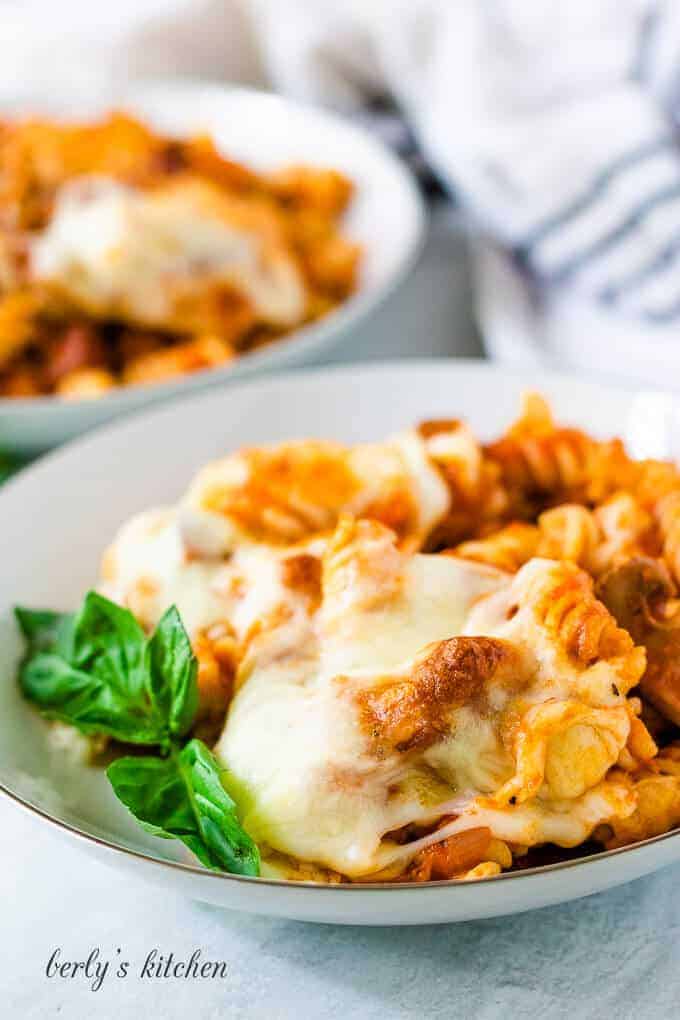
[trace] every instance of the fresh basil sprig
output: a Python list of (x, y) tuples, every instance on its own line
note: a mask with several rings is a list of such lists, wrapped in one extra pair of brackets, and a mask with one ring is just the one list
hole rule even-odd
[(0, 485), (14, 475), (23, 465), (25, 462), (14, 455), (0, 450)]
[(221, 784), (219, 763), (201, 740), (193, 739), (179, 752), (172, 751), (169, 757), (127, 757), (116, 760), (106, 772), (116, 794), (146, 830), (159, 837), (180, 839), (206, 867), (246, 875), (259, 875), (259, 854), (256, 846), (239, 824), (235, 804)]
[(196, 661), (176, 608), (172, 606), (162, 618), (153, 636), (149, 640), (132, 613), (94, 592), (89, 592), (81, 609), (75, 616), (16, 608), (16, 617), (28, 643), (28, 652), (21, 665), (19, 678), (22, 691), (50, 717), (72, 724), (85, 733), (105, 733), (125, 743), (158, 745), (166, 751), (172, 739), (184, 735), (191, 725), (197, 708)]
[(78, 614), (66, 614), (16, 607), (15, 614), (27, 646), (18, 674), (23, 694), (48, 717), (71, 724), (86, 734), (106, 734), (126, 743), (159, 747), (160, 756), (120, 758), (106, 771), (115, 793), (146, 830), (163, 837), (181, 839), (207, 867), (255, 876), (260, 872), (257, 846), (240, 826), (235, 805), (221, 784), (219, 762), (199, 739), (190, 740), (182, 749), (181, 741), (193, 724), (198, 705), (197, 662), (176, 606), (167, 610), (151, 637), (147, 637), (132, 613), (95, 592), (88, 593)]

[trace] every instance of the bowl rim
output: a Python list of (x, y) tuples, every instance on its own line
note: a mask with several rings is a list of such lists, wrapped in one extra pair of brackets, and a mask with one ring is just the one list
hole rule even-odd
[(120, 89), (111, 89), (111, 96), (104, 101), (134, 111), (135, 100), (143, 100), (145, 94), (159, 88), (197, 95), (206, 91), (214, 96), (242, 97), (261, 106), (278, 106), (281, 110), (292, 109), (306, 116), (323, 121), (360, 140), (394, 176), (408, 196), (413, 227), (411, 238), (392, 274), (364, 291), (359, 289), (320, 319), (302, 326), (254, 350), (240, 354), (231, 362), (157, 383), (137, 383), (118, 387), (100, 397), (71, 401), (54, 394), (44, 394), (32, 397), (0, 397), (0, 411), (44, 413), (57, 407), (67, 410), (77, 407), (108, 406), (146, 392), (155, 399), (181, 392), (183, 382), (194, 377), (205, 383), (208, 378), (215, 384), (246, 378), (270, 365), (272, 372), (284, 370), (286, 357), (303, 356), (336, 340), (383, 303), (387, 297), (405, 278), (413, 267), (424, 245), (427, 214), (424, 200), (414, 176), (403, 161), (380, 139), (339, 113), (262, 89), (191, 75), (151, 75), (134, 78)]
[[(19, 807), (85, 845), (95, 845), (114, 857), (121, 856), (191, 875), (285, 889), (340, 890), (344, 892), (414, 892), (420, 890), (450, 888), (473, 888), (478, 882), (491, 883), (531, 878), (571, 868), (600, 864), (607, 859), (640, 851), (649, 846), (680, 838), (680, 827), (627, 845), (553, 863), (482, 878), (471, 884), (457, 879), (423, 882), (363, 882), (331, 884), (319, 882), (245, 876), (211, 870), (188, 862), (168, 860), (91, 833), (35, 805), (0, 780), (0, 793)], [(382, 372), (410, 373), (414, 370), (471, 369), (487, 374), (524, 378), (526, 373), (522, 366), (498, 365), (481, 358), (434, 358), (394, 359), (363, 363), (353, 362), (324, 366), (310, 366), (240, 381), (239, 387), (247, 390), (265, 386), (294, 386), (298, 381), (334, 376), (378, 375)], [(121, 418), (103, 423), (82, 436), (78, 436), (37, 459), (34, 463), (36, 469), (67, 454), (79, 446), (95, 442), (110, 431), (122, 430), (147, 416), (171, 414), (184, 404), (216, 397), (220, 389), (214, 388), (185, 394), (170, 403), (139, 409)], [(572, 372), (559, 372), (541, 368), (536, 373), (535, 383), (554, 381), (558, 385), (566, 383), (629, 397), (634, 388), (620, 383), (608, 384), (584, 378)], [(33, 466), (29, 465), (3, 485), (0, 494), (20, 483), (24, 474), (32, 472)], [(233, 393), (231, 385), (223, 384), (224, 392)]]
[(242, 875), (216, 871), (187, 862), (167, 860), (88, 832), (45, 811), (13, 791), (0, 780), (0, 793), (28, 813), (56, 826), (59, 830), (85, 845), (93, 844), (104, 850), (111, 856), (122, 856), (188, 874), (216, 879), (281, 888), (325, 890), (350, 892), (367, 891), (397, 892), (449, 888), (474, 887), (478, 882), (493, 883), (529, 878), (596, 863), (659, 843), (680, 837), (680, 828), (620, 847), (552, 863), (481, 878), (472, 883), (459, 879), (439, 880), (424, 882), (360, 882), (328, 883)]

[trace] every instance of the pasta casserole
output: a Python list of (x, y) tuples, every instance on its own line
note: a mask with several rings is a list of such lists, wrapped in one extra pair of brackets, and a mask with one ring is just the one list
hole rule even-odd
[(42, 120), (0, 122), (0, 397), (28, 397), (53, 393), (66, 398), (95, 398), (120, 385), (157, 382), (225, 363), (328, 313), (351, 295), (356, 286), (360, 251), (340, 230), (340, 220), (352, 197), (352, 183), (337, 170), (294, 165), (269, 173), (257, 172), (224, 157), (208, 137), (166, 138), (127, 114), (112, 113), (97, 123), (71, 124)]
[(459, 419), (429, 421), (385, 441), (351, 446), (311, 439), (246, 449), (203, 467), (176, 506), (146, 511), (125, 524), (104, 556), (100, 591), (151, 632), (171, 603), (177, 607), (198, 663), (198, 704), (191, 731), (211, 746), (241, 826), (261, 856), (260, 873), (321, 882), (390, 882), (477, 879), (599, 848), (615, 848), (665, 832), (680, 823), (680, 600), (680, 474), (671, 463), (631, 460), (619, 440), (603, 441), (555, 422), (544, 400), (531, 394), (518, 421), (496, 441), (482, 444)]

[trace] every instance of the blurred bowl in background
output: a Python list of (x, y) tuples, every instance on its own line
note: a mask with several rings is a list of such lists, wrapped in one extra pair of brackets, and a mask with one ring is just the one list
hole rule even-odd
[(153, 385), (124, 387), (96, 400), (68, 401), (50, 396), (21, 399), (0, 399), (0, 448), (22, 454), (35, 455), (116, 416), (180, 394), (290, 366), (319, 362), (332, 350), (337, 350), (358, 324), (392, 293), (414, 262), (424, 235), (425, 213), (416, 185), (408, 170), (386, 148), (367, 133), (336, 116), (274, 95), (221, 85), (181, 79), (161, 79), (140, 83), (122, 92), (77, 97), (61, 94), (22, 95), (15, 100), (5, 99), (0, 106), (0, 113), (8, 117), (29, 114), (88, 119), (116, 108), (132, 112), (163, 133), (180, 136), (201, 133), (210, 134), (221, 152), (256, 169), (272, 169), (292, 163), (334, 167), (351, 178), (357, 190), (343, 223), (343, 233), (363, 247), (358, 289), (349, 299), (326, 316), (224, 366)]

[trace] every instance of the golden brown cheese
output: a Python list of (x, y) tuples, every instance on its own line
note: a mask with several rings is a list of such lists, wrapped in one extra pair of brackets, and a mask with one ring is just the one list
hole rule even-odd
[[(470, 828), (487, 827), (494, 838), (529, 845), (551, 840), (567, 847), (580, 843), (602, 821), (632, 812), (635, 800), (629, 784), (606, 776), (626, 745), (632, 722), (625, 695), (644, 669), (644, 657), (594, 597), (586, 577), (570, 564), (533, 560), (515, 578), (449, 557), (398, 552), (394, 537), (373, 522), (341, 523), (324, 556), (320, 609), (303, 623), (262, 634), (248, 658), (247, 673), (232, 704), (217, 750), (229, 772), (229, 782), (244, 811), (244, 825), (264, 846), (358, 879), (404, 866), (430, 844)], [(444, 826), (405, 843), (394, 842), (389, 835), (405, 826), (428, 827), (447, 816)]]
[(338, 443), (307, 440), (286, 442), (276, 446), (247, 449), (208, 465), (198, 473), (182, 503), (180, 519), (184, 540), (199, 556), (222, 556), (244, 541), (287, 545), (333, 529), (342, 513), (378, 520), (393, 529), (407, 546), (418, 549), (431, 531), (449, 510), (452, 495), (424, 441), (416, 432), (406, 432), (384, 443), (346, 447)]
[[(484, 452), (458, 421), (432, 423), (387, 441), (348, 447), (332, 442), (301, 441), (242, 451), (201, 470), (178, 507), (143, 516), (123, 529), (106, 559), (105, 588), (151, 626), (170, 602), (179, 604), (209, 685), (234, 692), (217, 750), (246, 827), (262, 847), (266, 869), (353, 880), (483, 876), (509, 866), (514, 849), (551, 842), (569, 848), (589, 838), (615, 839), (644, 822), (624, 823), (650, 789), (674, 795), (671, 782), (649, 783), (658, 747), (641, 720), (642, 703), (628, 694), (640, 683), (667, 710), (675, 680), (664, 666), (664, 650), (675, 648), (677, 602), (668, 572), (659, 580), (660, 563), (638, 553), (662, 549), (647, 501), (627, 491), (616, 490), (593, 509), (575, 502), (545, 509), (534, 524), (518, 521), (488, 536), (482, 515), (478, 537), (446, 555), (422, 553), (442, 526), (455, 530), (495, 483)], [(579, 499), (583, 464), (569, 464), (570, 435), (558, 434), (553, 452)], [(531, 431), (520, 426), (508, 436), (531, 460)], [(547, 420), (536, 431), (542, 442), (556, 431)], [(544, 490), (562, 483), (546, 473)], [(211, 702), (224, 711), (228, 697)]]

